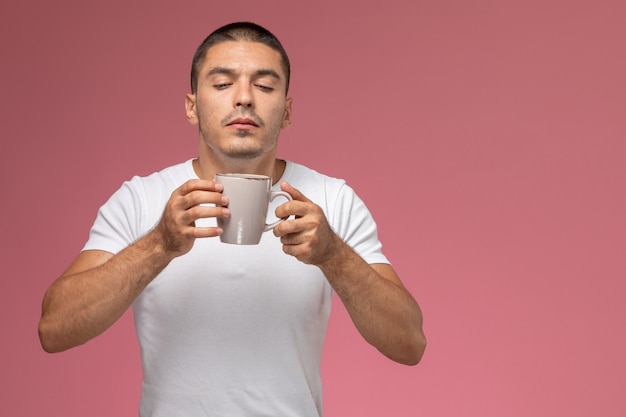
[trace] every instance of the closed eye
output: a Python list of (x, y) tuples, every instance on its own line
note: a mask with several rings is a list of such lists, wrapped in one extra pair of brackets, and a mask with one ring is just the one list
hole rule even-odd
[(255, 84), (255, 86), (263, 91), (270, 92), (274, 90), (274, 89), (275, 88), (260, 84)]

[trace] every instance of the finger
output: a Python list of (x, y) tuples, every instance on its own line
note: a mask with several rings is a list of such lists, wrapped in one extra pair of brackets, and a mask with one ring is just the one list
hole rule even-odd
[(230, 216), (230, 210), (227, 208), (219, 206), (207, 206), (199, 205), (190, 208), (186, 210), (182, 213), (182, 220), (183, 224), (191, 225), (195, 223), (197, 220), (205, 218), (226, 218)]
[(290, 219), (282, 222), (277, 225), (273, 230), (274, 235), (277, 237), (282, 237), (290, 234), (299, 233), (303, 230), (303, 226), (302, 222), (301, 222), (296, 219)]
[(197, 238), (204, 238), (215, 237), (219, 236), (223, 234), (223, 229), (218, 227), (195, 227), (194, 230), (194, 237)]
[(281, 190), (286, 192), (290, 194), (294, 200), (307, 202), (311, 202), (308, 198), (297, 189), (289, 184), (288, 182), (284, 181), (282, 182), (281, 183)]
[(298, 244), (283, 244), (282, 248), (284, 253), (294, 257), (300, 261), (309, 264), (311, 263), (309, 259), (311, 252), (310, 248), (306, 245)]
[(187, 181), (180, 186), (177, 190), (180, 195), (184, 195), (196, 190), (217, 192), (221, 193), (223, 190), (223, 185), (213, 180), (192, 179)]
[(307, 242), (306, 237), (303, 233), (289, 233), (291, 234), (287, 234), (280, 237), (281, 244), (291, 246), (301, 245)]
[(228, 206), (228, 198), (221, 193), (201, 190), (197, 190), (180, 197), (180, 203), (182, 208), (187, 209), (195, 206), (202, 205), (207, 205)]
[(275, 213), (276, 217), (281, 218), (286, 218), (292, 216), (299, 218), (304, 216), (310, 212), (314, 206), (312, 203), (295, 200), (289, 201), (281, 205), (276, 208)]

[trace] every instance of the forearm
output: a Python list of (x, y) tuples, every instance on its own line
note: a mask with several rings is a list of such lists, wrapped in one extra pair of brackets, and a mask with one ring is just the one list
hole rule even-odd
[[(103, 263), (93, 260), (93, 254), (82, 253), (77, 260), (78, 264), (73, 264), (49, 289), (44, 297), (39, 332), (42, 345), (46, 351), (53, 352), (62, 351), (81, 344), (99, 335), (119, 319), (141, 292), (171, 260), (162, 249), (162, 245), (157, 244), (153, 235), (148, 234), (116, 255), (108, 257)], [(87, 268), (80, 264), (81, 256), (92, 257), (85, 265), (96, 262), (97, 266)]]
[[(369, 265), (345, 243), (338, 240), (332, 257), (319, 266), (342, 301), (361, 335), (382, 353), (394, 361), (411, 365), (418, 363), (424, 351), (426, 342), (422, 329), (422, 314), (416, 301), (402, 285), (390, 266), (375, 266)], [(388, 276), (384, 277), (377, 270), (383, 271)]]

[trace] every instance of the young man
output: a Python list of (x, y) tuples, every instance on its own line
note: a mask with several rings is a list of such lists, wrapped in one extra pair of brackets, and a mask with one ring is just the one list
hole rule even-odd
[[(196, 52), (192, 67), (192, 92), (185, 97), (187, 119), (199, 129), (199, 157), (142, 178), (136, 177), (123, 185), (99, 211), (85, 248), (45, 294), (39, 330), (43, 349), (52, 353), (75, 347), (102, 333), (132, 305), (141, 349), (144, 375), (140, 412), (142, 416), (268, 415), (277, 416), (320, 416), (322, 412), (319, 366), (333, 289), (337, 292), (362, 336), (390, 359), (405, 364), (417, 364), (425, 348), (421, 311), (382, 253), (374, 221), (363, 203), (342, 180), (330, 178), (303, 166), (276, 158), (279, 133), (291, 123), (291, 99), (287, 95), (290, 72), (288, 58), (280, 43), (267, 29), (244, 21), (222, 27), (205, 39)], [(259, 245), (245, 246), (222, 244), (217, 237), (222, 233), (215, 219), (229, 216), (228, 202), (214, 176), (221, 171), (270, 175), (275, 185), (290, 194), (294, 200), (272, 208), (278, 217), (291, 217), (266, 234)]]

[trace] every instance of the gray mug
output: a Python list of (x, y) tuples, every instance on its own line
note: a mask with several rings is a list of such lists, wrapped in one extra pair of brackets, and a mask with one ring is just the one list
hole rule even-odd
[(217, 219), (218, 226), (223, 229), (223, 233), (220, 237), (221, 241), (225, 243), (244, 245), (254, 245), (259, 243), (263, 233), (272, 229), (287, 218), (280, 219), (267, 225), (266, 220), (269, 203), (275, 198), (279, 196), (292, 200), (291, 196), (283, 191), (271, 191), (272, 181), (271, 177), (262, 175), (229, 173), (216, 174), (216, 181), (223, 185), (223, 194), (229, 198), (228, 207), (230, 211), (230, 217)]

